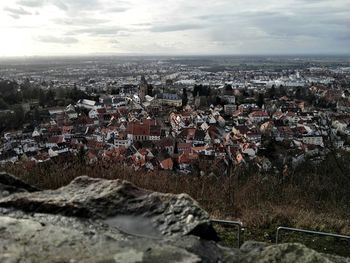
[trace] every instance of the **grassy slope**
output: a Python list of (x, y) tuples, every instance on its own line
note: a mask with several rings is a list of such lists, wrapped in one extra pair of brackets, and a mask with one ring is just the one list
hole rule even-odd
[[(28, 182), (44, 189), (49, 188), (53, 189), (67, 184), (76, 177), (82, 175), (110, 179), (121, 179), (130, 181), (140, 187), (160, 192), (187, 193), (199, 202), (201, 206), (209, 212), (212, 218), (235, 220), (240, 220), (244, 223), (245, 229), (244, 236), (245, 240), (255, 240), (269, 242), (274, 242), (276, 228), (281, 225), (350, 235), (350, 211), (346, 204), (346, 198), (340, 202), (336, 195), (331, 193), (325, 194), (328, 190), (315, 183), (318, 178), (312, 180), (306, 175), (301, 185), (297, 180), (282, 181), (274, 176), (242, 176), (238, 181), (237, 176), (225, 177), (205, 177), (199, 178), (192, 175), (180, 175), (167, 172), (155, 172), (149, 173), (132, 171), (129, 167), (116, 164), (99, 164), (88, 166), (77, 164), (53, 164), (36, 167), (20, 164), (3, 168)], [(350, 257), (350, 243), (333, 239), (291, 234), (283, 235), (283, 241), (301, 241), (311, 247), (324, 252), (328, 252)], [(219, 232), (226, 242), (232, 243), (235, 237), (234, 231), (226, 231), (219, 227)], [(329, 185), (330, 189), (335, 186)]]

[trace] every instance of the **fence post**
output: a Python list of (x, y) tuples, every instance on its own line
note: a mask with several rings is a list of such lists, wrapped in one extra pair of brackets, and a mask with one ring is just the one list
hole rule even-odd
[(276, 244), (280, 243), (279, 242), (279, 234), (283, 229), (284, 231), (297, 232), (307, 234), (323, 236), (328, 236), (336, 238), (345, 239), (346, 239), (350, 240), (350, 236), (343, 235), (331, 233), (317, 231), (309, 230), (294, 228), (280, 226), (280, 227), (277, 228), (276, 235)]
[(243, 223), (241, 221), (237, 221), (221, 220), (212, 219), (211, 222), (214, 223), (222, 225), (232, 225), (237, 227), (237, 238), (238, 248), (240, 247), (241, 243), (241, 234), (243, 226)]

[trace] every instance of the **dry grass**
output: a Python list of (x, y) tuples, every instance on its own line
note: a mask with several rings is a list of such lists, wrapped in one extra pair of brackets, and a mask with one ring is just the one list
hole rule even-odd
[[(108, 179), (120, 179), (129, 181), (140, 187), (156, 191), (170, 193), (187, 193), (199, 202), (201, 206), (209, 212), (213, 218), (230, 219), (239, 219), (249, 228), (253, 230), (264, 229), (270, 231), (275, 230), (276, 226), (282, 225), (336, 232), (350, 235), (350, 225), (349, 212), (346, 202), (340, 202), (334, 198), (328, 198), (329, 194), (326, 194), (324, 199), (320, 199), (325, 190), (317, 192), (320, 187), (314, 183), (306, 185), (290, 182), (283, 182), (278, 178), (271, 176), (252, 175), (239, 178), (235, 175), (230, 177), (199, 177), (192, 175), (184, 175), (161, 171), (151, 172), (135, 171), (126, 165), (101, 163), (88, 166), (75, 163), (53, 164), (31, 167), (23, 163), (2, 168), (26, 181), (43, 189), (49, 188), (54, 189), (67, 184), (76, 177), (83, 175)], [(311, 178), (305, 177), (309, 183)]]

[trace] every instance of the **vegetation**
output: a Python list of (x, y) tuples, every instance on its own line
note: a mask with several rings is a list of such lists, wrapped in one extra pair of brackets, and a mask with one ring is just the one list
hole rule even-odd
[[(284, 174), (264, 173), (250, 167), (243, 168), (236, 167), (230, 176), (205, 176), (176, 174), (163, 171), (148, 172), (136, 171), (126, 165), (102, 162), (90, 165), (84, 165), (84, 153), (82, 152), (75, 160), (69, 163), (65, 161), (53, 163), (47, 163), (34, 166), (27, 162), (7, 166), (2, 168), (39, 187), (53, 189), (67, 184), (73, 179), (81, 175), (110, 179), (117, 179), (128, 180), (141, 187), (161, 192), (182, 193), (187, 193), (199, 202), (203, 208), (207, 210), (213, 218), (236, 220), (241, 220), (246, 227), (245, 238), (270, 242), (274, 242), (276, 227), (280, 225), (346, 234), (350, 235), (350, 221), (349, 217), (350, 209), (350, 194), (348, 190), (350, 186), (350, 157), (348, 153), (332, 154), (327, 155), (324, 161), (314, 166), (310, 160)], [(303, 241), (309, 245), (323, 251), (327, 244), (332, 246), (335, 241), (310, 237), (303, 237)], [(339, 240), (334, 250), (327, 251), (349, 256), (348, 244)], [(290, 235), (282, 240), (288, 240), (301, 241), (301, 236)], [(226, 239), (231, 241), (235, 238), (226, 231), (220, 231), (226, 233)]]
[[(40, 121), (40, 112), (43, 112), (47, 108), (59, 106), (65, 106), (76, 102), (80, 99), (97, 99), (91, 97), (76, 87), (70, 88), (53, 88), (51, 83), (41, 83), (41, 86), (34, 85), (28, 80), (24, 81), (21, 85), (16, 82), (7, 80), (0, 80), (0, 133), (1, 133), (7, 130), (18, 129), (22, 128), (23, 124), (30, 122)], [(26, 104), (26, 109), (23, 108)]]

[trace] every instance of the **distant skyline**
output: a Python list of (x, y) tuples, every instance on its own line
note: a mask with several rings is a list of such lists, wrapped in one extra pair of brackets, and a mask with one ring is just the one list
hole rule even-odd
[(116, 0), (6, 0), (0, 2), (0, 57), (24, 56), (81, 55), (100, 54), (191, 55), (209, 55), (232, 54), (240, 55), (253, 54), (350, 54), (350, 0), (216, 0)]

